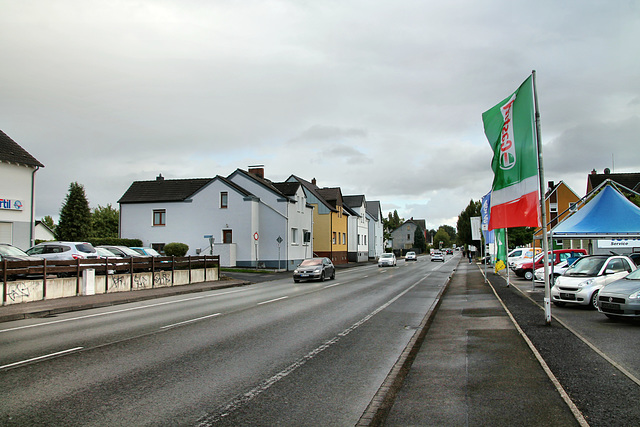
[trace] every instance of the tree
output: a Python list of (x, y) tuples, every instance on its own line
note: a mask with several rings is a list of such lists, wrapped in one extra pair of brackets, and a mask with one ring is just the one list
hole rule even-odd
[(107, 206), (103, 207), (99, 205), (93, 211), (91, 215), (91, 219), (92, 237), (98, 237), (102, 238), (107, 237), (118, 237), (119, 211), (113, 208), (111, 204), (107, 204)]
[(60, 219), (55, 231), (55, 235), (58, 240), (73, 241), (82, 241), (90, 237), (91, 231), (91, 212), (87, 198), (83, 186), (76, 182), (72, 182), (69, 187), (69, 191), (60, 212)]
[(535, 229), (534, 227), (516, 227), (512, 228), (509, 228), (507, 233), (509, 242), (507, 247), (512, 248), (529, 245), (533, 242), (533, 236)]
[(475, 201), (471, 200), (468, 206), (459, 215), (457, 223), (457, 243), (460, 245), (475, 245), (472, 239), (471, 228), (471, 222), (470, 218), (482, 215), (481, 214), (481, 201)]
[(421, 250), (422, 252), (426, 251), (426, 240), (424, 234), (424, 230), (423, 230), (419, 227), (417, 227), (414, 234), (414, 247)]
[(457, 233), (455, 228), (449, 225), (443, 225), (439, 228), (442, 228), (449, 234), (451, 243), (456, 241)]
[(439, 249), (440, 247), (440, 242), (442, 242), (442, 248), (447, 248), (451, 246), (451, 240), (449, 234), (444, 227), (445, 226), (440, 226), (434, 237), (434, 239), (433, 243), (434, 247)]
[(390, 211), (388, 214), (388, 219), (382, 218), (383, 225), (384, 239), (387, 240), (391, 239), (391, 232), (397, 228), (404, 223), (404, 219), (400, 218), (396, 210), (394, 210), (393, 215)]
[(55, 225), (54, 221), (51, 216), (47, 215), (41, 221), (43, 224), (47, 226), (50, 230), (55, 231)]

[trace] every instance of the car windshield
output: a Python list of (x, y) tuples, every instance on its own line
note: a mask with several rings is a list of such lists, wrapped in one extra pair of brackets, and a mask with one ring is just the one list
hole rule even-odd
[(124, 247), (116, 247), (126, 254), (130, 256), (136, 257), (140, 255), (139, 253), (132, 249), (128, 247)]
[(148, 255), (153, 256), (161, 256), (156, 250), (151, 248), (148, 248), (144, 250), (146, 251)]
[(301, 262), (300, 266), (315, 266), (323, 264), (321, 259), (306, 259)]
[(21, 250), (17, 248), (12, 246), (0, 245), (0, 254), (7, 256), (26, 256), (27, 254)]
[(380, 258), (392, 258), (393, 256), (393, 254), (389, 253), (385, 253), (383, 254), (382, 254)]
[(85, 253), (96, 253), (96, 251), (92, 245), (87, 243), (83, 243), (81, 244), (77, 244), (75, 245), (78, 251)]
[(566, 272), (565, 275), (570, 276), (597, 276), (605, 262), (607, 261), (607, 257), (586, 257), (578, 259)]
[(415, 253), (413, 252), (407, 252), (406, 256), (407, 255), (415, 255)]
[(639, 268), (634, 271), (628, 274), (625, 278), (625, 279), (634, 280), (640, 280), (640, 268)]

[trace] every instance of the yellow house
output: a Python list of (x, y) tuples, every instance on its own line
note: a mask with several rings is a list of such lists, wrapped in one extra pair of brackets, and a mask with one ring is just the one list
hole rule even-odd
[(348, 215), (344, 207), (340, 188), (318, 188), (315, 178), (310, 182), (291, 174), (286, 182), (301, 182), (309, 205), (314, 205), (313, 220), (313, 246), (315, 256), (330, 258), (334, 264), (347, 264), (347, 249)]

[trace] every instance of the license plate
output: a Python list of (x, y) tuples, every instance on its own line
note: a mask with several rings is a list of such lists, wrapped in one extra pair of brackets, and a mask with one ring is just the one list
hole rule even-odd
[(616, 310), (620, 310), (620, 306), (619, 304), (615, 304), (604, 302), (600, 302), (600, 307), (603, 309)]
[(560, 293), (560, 298), (564, 300), (575, 300), (575, 294), (564, 293)]
[(308, 274), (302, 274), (299, 276), (303, 277), (307, 277), (310, 275)]

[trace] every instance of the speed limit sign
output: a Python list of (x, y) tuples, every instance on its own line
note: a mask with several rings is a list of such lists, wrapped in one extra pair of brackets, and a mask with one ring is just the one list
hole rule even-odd
[(258, 241), (259, 237), (259, 236), (258, 232), (255, 232), (253, 236), (254, 240), (257, 241)]

